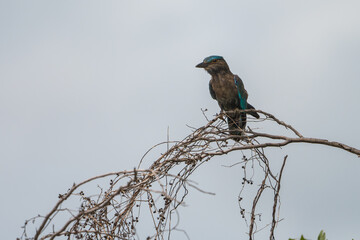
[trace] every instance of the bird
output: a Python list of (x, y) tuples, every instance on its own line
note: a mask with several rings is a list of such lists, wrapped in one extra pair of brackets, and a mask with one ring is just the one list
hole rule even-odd
[(232, 73), (226, 61), (222, 56), (214, 55), (207, 57), (200, 63), (196, 65), (196, 67), (205, 69), (211, 76), (209, 83), (209, 89), (211, 97), (217, 101), (221, 111), (225, 111), (227, 115), (227, 119), (229, 131), (235, 141), (239, 141), (243, 131), (245, 128), (247, 119), (246, 114), (249, 114), (258, 119), (260, 116), (256, 111), (242, 112), (237, 110), (256, 109), (251, 104), (247, 102), (248, 94), (240, 77)]

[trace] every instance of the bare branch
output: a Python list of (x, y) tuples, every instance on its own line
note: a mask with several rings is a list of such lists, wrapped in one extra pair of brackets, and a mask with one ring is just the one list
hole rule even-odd
[(273, 211), (272, 216), (272, 223), (270, 233), (270, 240), (274, 240), (275, 239), (274, 234), (275, 227), (277, 222), (276, 219), (275, 214), (276, 216), (277, 202), (278, 204), (279, 195), (281, 184), (281, 179), (282, 175), (286, 162), (288, 156), (287, 154), (284, 158), (283, 163), (281, 168), (279, 177), (278, 181), (277, 186), (274, 197)]
[[(241, 214), (247, 224), (250, 217), (248, 234), (250, 240), (254, 239), (256, 233), (270, 225), (270, 239), (274, 239), (274, 231), (280, 221), (274, 217), (279, 212), (280, 200), (280, 183), (287, 156), (285, 156), (280, 172), (276, 173), (271, 167), (268, 158), (263, 150), (268, 147), (282, 147), (292, 143), (300, 143), (319, 144), (342, 149), (360, 157), (360, 150), (338, 142), (323, 139), (303, 137), (295, 128), (278, 119), (273, 115), (260, 110), (254, 110), (262, 115), (261, 119), (255, 121), (258, 130), (263, 122), (268, 122), (285, 127), (288, 131), (290, 136), (277, 135), (266, 133), (256, 132), (249, 128), (242, 132), (241, 136), (233, 136), (229, 135), (228, 127), (224, 117), (225, 113), (218, 114), (212, 119), (208, 118), (203, 110), (207, 124), (197, 129), (192, 129), (190, 134), (181, 141), (169, 141), (169, 132), (167, 132), (167, 141), (157, 144), (148, 150), (141, 159), (137, 168), (133, 170), (108, 173), (90, 178), (78, 184), (74, 184), (65, 194), (59, 194), (59, 200), (48, 214), (27, 220), (24, 225), (24, 232), (20, 239), (53, 239), (62, 236), (73, 239), (136, 239), (138, 234), (137, 223), (141, 221), (152, 224), (155, 230), (148, 234), (148, 239), (170, 239), (171, 231), (184, 232), (184, 237), (188, 237), (187, 233), (178, 228), (179, 220), (175, 223), (172, 219), (172, 214), (177, 212), (192, 188), (206, 194), (214, 194), (203, 190), (193, 184), (189, 178), (193, 172), (215, 156), (222, 156), (237, 150), (242, 156), (242, 160), (228, 167), (242, 166), (244, 176), (238, 201)], [(257, 208), (266, 191), (271, 191), (274, 195), (270, 223), (258, 227), (262, 214), (257, 212)], [(92, 189), (89, 185), (104, 179), (109, 182), (109, 186), (100, 188), (100, 192), (84, 194), (85, 189)], [(248, 205), (244, 198), (251, 199), (244, 193), (246, 187), (257, 187), (256, 194)], [(166, 149), (156, 160), (148, 159), (150, 151), (161, 148)], [(29, 221), (33, 223), (34, 229), (34, 237), (28, 238)], [(151, 165), (148, 169), (138, 169), (143, 161), (150, 161)], [(147, 220), (143, 215), (142, 208), (148, 208), (150, 214)], [(81, 206), (71, 206), (72, 200), (80, 200)], [(34, 224), (36, 220), (40, 220), (39, 225)], [(233, 138), (241, 140), (234, 142)], [(66, 221), (62, 222), (65, 216)]]

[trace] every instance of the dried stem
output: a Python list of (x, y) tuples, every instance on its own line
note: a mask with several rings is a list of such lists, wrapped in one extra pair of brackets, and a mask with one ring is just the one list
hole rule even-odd
[[(267, 157), (264, 152), (264, 148), (271, 147), (281, 147), (291, 143), (301, 143), (320, 144), (338, 148), (360, 156), (360, 150), (337, 142), (321, 139), (304, 137), (293, 127), (278, 119), (273, 115), (260, 110), (255, 110), (263, 116), (256, 122), (257, 128), (261, 130), (261, 125), (265, 120), (288, 129), (291, 136), (274, 135), (269, 133), (256, 132), (249, 128), (244, 131), (238, 142), (232, 140), (234, 136), (229, 135), (223, 112), (209, 121), (203, 109), (204, 115), (208, 122), (205, 126), (195, 129), (187, 137), (180, 141), (170, 141), (167, 135), (167, 141), (154, 146), (141, 158), (138, 168), (130, 171), (122, 171), (109, 173), (88, 179), (78, 184), (74, 184), (65, 194), (59, 194), (59, 200), (47, 215), (35, 217), (26, 221), (21, 239), (54, 239), (61, 236), (65, 236), (69, 239), (138, 239), (138, 222), (142, 220), (146, 224), (153, 223), (154, 231), (148, 234), (148, 239), (169, 239), (172, 231), (184, 232), (184, 237), (188, 237), (184, 230), (178, 229), (179, 221), (172, 221), (172, 214), (178, 211), (179, 206), (183, 205), (190, 187), (205, 194), (212, 194), (194, 185), (189, 178), (194, 171), (215, 156), (221, 156), (237, 150), (243, 157), (242, 161), (232, 166), (242, 166), (244, 174), (239, 200), (240, 212), (247, 224), (247, 218), (250, 218), (249, 233), (249, 239), (254, 239), (255, 233), (266, 227), (271, 225), (270, 234), (270, 239), (274, 239), (274, 230), (279, 221), (274, 218), (278, 210), (280, 183), (287, 156), (285, 157), (279, 174), (274, 172)], [(261, 214), (257, 212), (257, 207), (264, 191), (270, 190), (274, 193), (271, 223), (257, 231), (257, 222), (260, 221)], [(140, 166), (147, 160), (149, 152), (163, 147), (167, 148), (155, 161), (150, 159), (152, 163), (148, 169), (140, 169)], [(257, 193), (253, 199), (249, 208), (243, 201), (245, 186), (258, 187)], [(85, 189), (91, 189), (90, 185), (105, 179), (109, 181), (109, 185), (101, 188), (100, 192), (84, 194)], [(29, 237), (29, 222), (33, 222), (35, 228), (33, 237)], [(141, 211), (142, 208), (148, 208), (150, 214), (147, 220), (143, 215), (146, 211)], [(81, 206), (72, 206), (73, 199), (81, 201)], [(255, 175), (256, 171), (264, 174), (260, 181)], [(67, 218), (65, 222), (60, 221)], [(251, 170), (251, 174), (246, 173)], [(141, 234), (145, 234), (142, 230)]]
[(275, 239), (274, 234), (275, 227), (277, 222), (275, 215), (276, 215), (277, 208), (277, 204), (279, 200), (279, 193), (280, 191), (282, 174), (285, 166), (288, 155), (287, 154), (284, 158), (283, 163), (281, 168), (277, 185), (276, 190), (274, 195), (274, 199), (272, 217), (272, 223), (270, 233), (270, 240), (274, 240)]

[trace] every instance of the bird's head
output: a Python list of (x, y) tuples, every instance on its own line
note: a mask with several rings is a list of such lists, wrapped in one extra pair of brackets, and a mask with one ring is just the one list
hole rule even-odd
[(212, 56), (207, 57), (203, 60), (204, 61), (195, 66), (198, 68), (204, 68), (207, 72), (211, 74), (215, 74), (220, 72), (224, 72), (230, 71), (228, 64), (226, 62), (223, 57), (214, 55)]

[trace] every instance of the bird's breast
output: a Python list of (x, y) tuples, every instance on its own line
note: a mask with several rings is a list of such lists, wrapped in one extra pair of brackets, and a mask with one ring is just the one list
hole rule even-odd
[(216, 96), (216, 98), (220, 106), (223, 110), (232, 110), (238, 107), (239, 103), (238, 95), (236, 87), (233, 81), (216, 80), (212, 80), (211, 83)]

